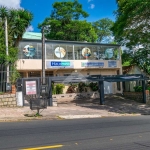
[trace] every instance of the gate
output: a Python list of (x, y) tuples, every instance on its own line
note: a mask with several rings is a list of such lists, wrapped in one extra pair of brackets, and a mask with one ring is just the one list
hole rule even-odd
[(51, 85), (51, 81), (49, 77), (41, 78), (43, 77), (33, 77), (31, 78), (24, 78), (18, 79), (17, 84), (17, 92), (22, 91), (23, 101), (23, 106), (25, 105), (25, 101), (27, 101), (29, 103), (31, 111), (32, 110), (38, 110), (39, 113), (39, 109), (42, 109), (47, 108), (47, 104), (48, 106), (52, 106), (52, 96), (51, 91), (52, 93)]

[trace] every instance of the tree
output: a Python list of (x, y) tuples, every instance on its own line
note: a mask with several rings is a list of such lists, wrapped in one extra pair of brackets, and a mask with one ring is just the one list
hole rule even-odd
[(94, 27), (95, 31), (96, 32), (98, 36), (98, 40), (96, 41), (101, 42), (108, 37), (112, 37), (112, 33), (111, 29), (114, 23), (111, 19), (105, 18), (102, 19), (92, 23), (93, 27)]
[(134, 64), (135, 64), (134, 59), (134, 58), (133, 54), (125, 52), (123, 52), (121, 56), (122, 60), (122, 66), (130, 66)]
[(144, 45), (150, 42), (150, 37), (149, 39), (150, 33), (150, 17), (149, 19), (150, 13), (150, 1), (148, 0), (117, 0), (118, 8), (116, 12), (115, 11), (116, 17), (116, 21), (113, 26), (112, 29), (113, 32), (117, 41), (126, 44), (126, 46), (130, 46), (131, 47), (136, 45), (137, 44), (142, 44)]
[(48, 39), (59, 40), (79, 41), (81, 41), (96, 42), (97, 36), (92, 26), (92, 24), (87, 22), (88, 21), (82, 21), (78, 19), (83, 18), (81, 17), (86, 18), (88, 15), (89, 14), (82, 10), (82, 5), (77, 1), (79, 0), (73, 0), (75, 1), (71, 1), (55, 2), (53, 5), (53, 9), (51, 14), (50, 17), (45, 19), (43, 23), (38, 26), (41, 28), (44, 26), (49, 26), (45, 32), (46, 32), (46, 36)]
[[(0, 67), (1, 73), (0, 71), (1, 79), (1, 83), (0, 83), (3, 87), (6, 84), (5, 81), (12, 83), (10, 84), (14, 84), (14, 83), (19, 76), (19, 72), (17, 71), (15, 63), (18, 58), (18, 46), (19, 42), (22, 38), (22, 36), (26, 30), (26, 28), (30, 25), (31, 19), (32, 21), (33, 16), (31, 13), (26, 10), (18, 9), (9, 9), (5, 7), (1, 6), (3, 7), (0, 7)], [(8, 51), (9, 55), (6, 55), (5, 35), (5, 22), (7, 19), (8, 41)], [(6, 67), (9, 71), (9, 80), (6, 79), (8, 79), (6, 76)], [(5, 90), (1, 92), (3, 92), (6, 90), (2, 89)]]
[(148, 57), (150, 54), (149, 49), (143, 48), (142, 48), (138, 49), (138, 50), (134, 55), (133, 62), (135, 62), (135, 64), (139, 66), (139, 68), (143, 70), (145, 73), (150, 74), (150, 58)]
[[(22, 36), (26, 30), (26, 29), (30, 24), (31, 21), (33, 17), (32, 13), (28, 12), (27, 10), (19, 9), (9, 9), (5, 7), (1, 6), (0, 9), (0, 44), (1, 42), (0, 49), (0, 57), (1, 55), (0, 63), (9, 62), (14, 63), (16, 60), (18, 56), (18, 50), (17, 45), (18, 47), (19, 42), (22, 38)], [(8, 35), (8, 39), (9, 43), (8, 42), (9, 52), (9, 56), (6, 55), (5, 46), (5, 19), (7, 18)]]

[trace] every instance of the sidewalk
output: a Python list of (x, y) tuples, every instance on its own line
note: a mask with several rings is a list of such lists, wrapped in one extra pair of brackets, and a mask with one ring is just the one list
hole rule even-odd
[(107, 98), (105, 100), (105, 105), (98, 105), (99, 101), (98, 99), (91, 102), (85, 103), (81, 100), (77, 103), (61, 104), (56, 107), (47, 107), (47, 109), (41, 110), (40, 111), (40, 115), (41, 113), (42, 117), (26, 117), (25, 114), (31, 115), (36, 114), (36, 110), (32, 111), (29, 106), (22, 107), (8, 108), (3, 108), (5, 107), (0, 108), (0, 120), (1, 122), (6, 121), (22, 121), (39, 119), (47, 119), (45, 120), (54, 119), (67, 119), (86, 118), (93, 118), (108, 117), (127, 116), (147, 115), (150, 115), (150, 106), (149, 106), (145, 104), (139, 103), (132, 100), (125, 99), (121, 97), (115, 96), (111, 96), (113, 97)]

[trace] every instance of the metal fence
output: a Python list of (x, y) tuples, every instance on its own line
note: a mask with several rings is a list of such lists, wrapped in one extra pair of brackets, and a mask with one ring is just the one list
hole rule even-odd
[[(7, 64), (0, 64), (0, 92), (10, 92), (11, 90), (11, 85), (9, 81), (7, 81), (10, 77), (13, 72), (12, 69), (14, 66), (14, 64), (9, 64), (11, 63)], [(9, 70), (7, 70), (7, 68), (9, 65)]]

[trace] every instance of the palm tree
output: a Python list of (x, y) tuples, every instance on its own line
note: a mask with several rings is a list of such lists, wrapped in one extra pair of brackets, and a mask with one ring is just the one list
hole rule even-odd
[(26, 29), (30, 24), (30, 23), (33, 18), (32, 12), (31, 14), (29, 11), (21, 9), (15, 10), (13, 9), (9, 11), (9, 18), (8, 20), (10, 29), (9, 30), (9, 34), (13, 39), (15, 48), (16, 47), (17, 47), (19, 43), (19, 42), (22, 38), (23, 35), (26, 30)]

